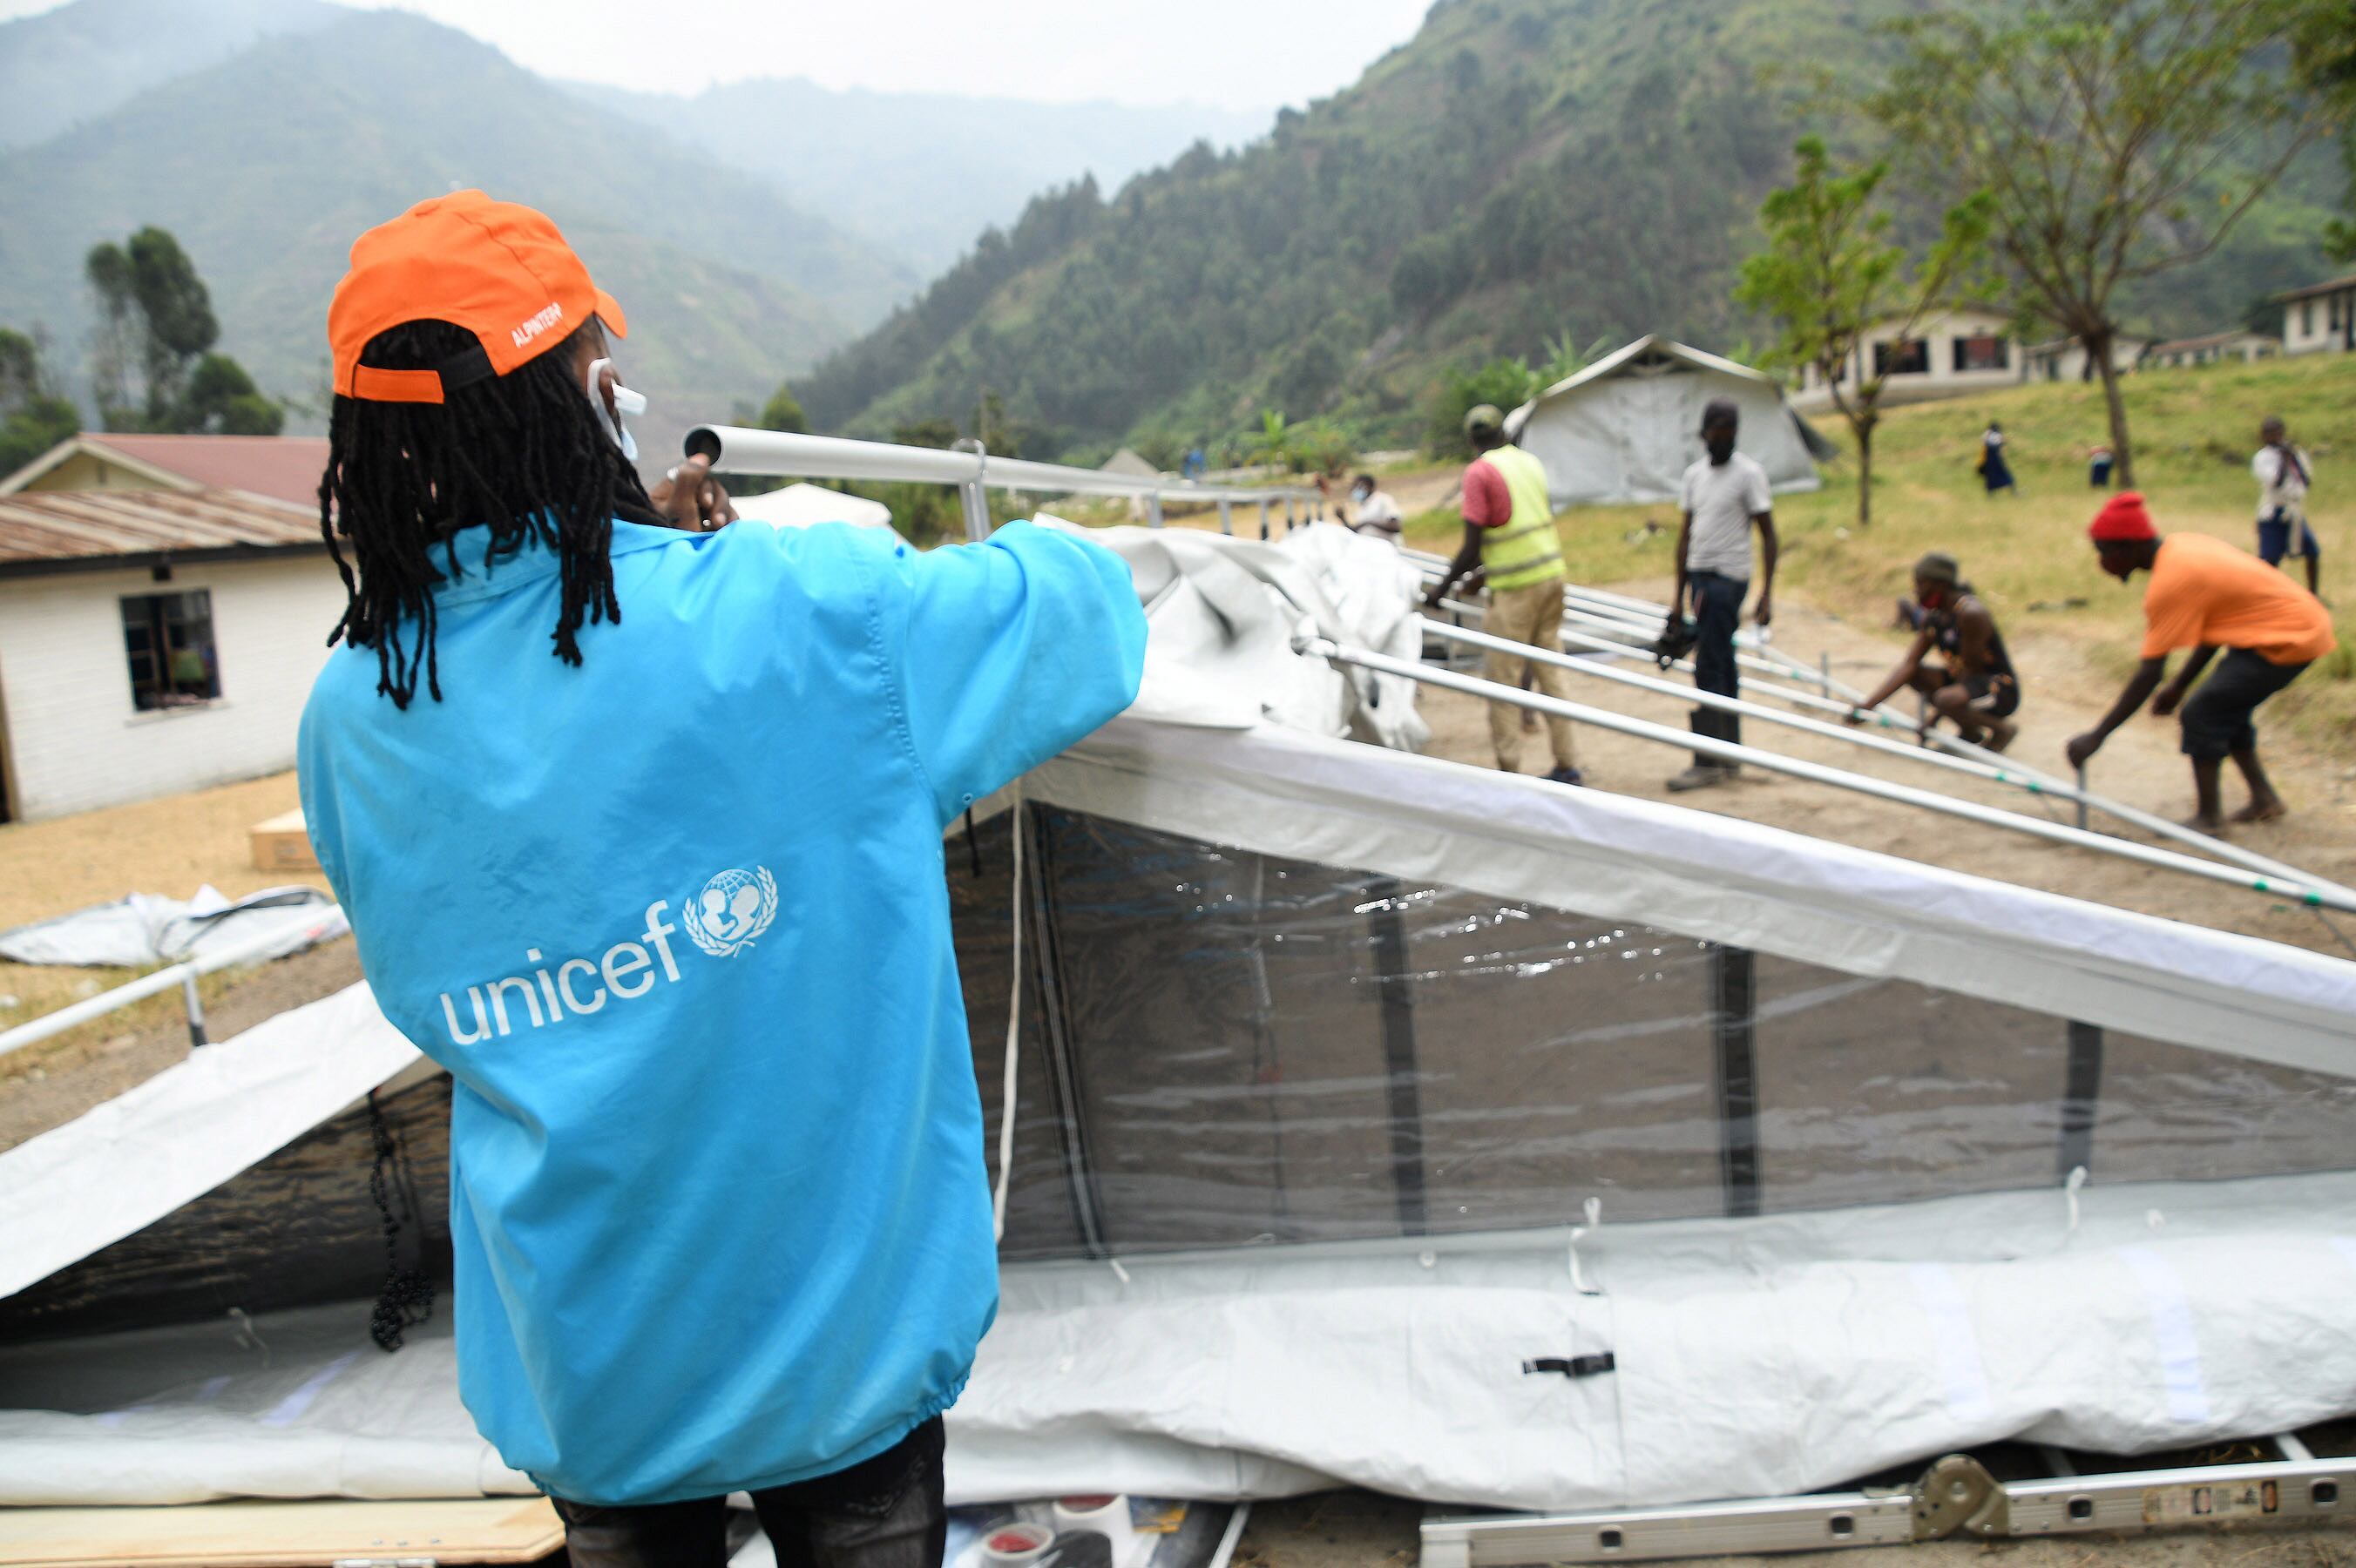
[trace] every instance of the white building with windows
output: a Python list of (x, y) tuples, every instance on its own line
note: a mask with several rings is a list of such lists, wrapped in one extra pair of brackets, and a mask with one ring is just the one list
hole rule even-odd
[(2140, 365), (2145, 368), (2180, 368), (2234, 361), (2249, 363), (2281, 353), (2283, 344), (2275, 337), (2244, 330), (2234, 330), (2155, 344), (2145, 353)]
[[(1879, 406), (1888, 407), (2012, 386), (2019, 380), (2020, 347), (2010, 333), (2010, 318), (2001, 312), (1968, 308), (1931, 312), (1915, 324), (1910, 336), (1895, 321), (1869, 330), (1843, 367), (1837, 381), (1844, 395), (1853, 393), (1861, 380), (1873, 374), (1885, 376)], [(1814, 366), (1805, 367), (1791, 404), (1804, 413), (1817, 413), (1836, 407), (1832, 389)]]
[[(2030, 346), (2023, 351), (2023, 381), (2094, 381), (2096, 378), (2095, 365), (2085, 345), (2077, 337), (2064, 337)], [(2111, 361), (2115, 375), (2126, 375), (2138, 368), (2157, 340), (2147, 336), (2119, 333), (2112, 338)]]
[(2283, 352), (2291, 355), (2317, 352), (2356, 350), (2356, 273), (2278, 294), (2276, 299), (2284, 306)]
[(47, 817), (263, 774), (293, 766), (299, 715), (346, 595), (320, 539), (316, 518), (282, 502), (236, 491), (103, 489), (0, 494), (0, 821)]

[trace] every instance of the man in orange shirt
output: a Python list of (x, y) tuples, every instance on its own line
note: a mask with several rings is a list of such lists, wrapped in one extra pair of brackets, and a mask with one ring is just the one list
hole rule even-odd
[[(2083, 765), (2160, 684), (2171, 652), (2193, 650), (2178, 675), (2152, 702), (2152, 712), (2162, 717), (2181, 709), (2182, 752), (2191, 760), (2199, 813), (2187, 824), (2213, 834), (2225, 829), (2220, 795), (2222, 763), (2231, 755), (2250, 788), (2251, 801), (2232, 818), (2246, 824), (2280, 817), (2286, 808), (2261, 769), (2253, 719), (2256, 708), (2337, 645), (2329, 613), (2317, 598), (2251, 555), (2199, 533), (2158, 536), (2139, 495), (2123, 492), (2105, 504), (2089, 528), (2104, 571), (2126, 582), (2137, 569), (2152, 574), (2143, 601), (2147, 625), (2140, 667), (2097, 728), (2072, 739), (2066, 750), (2072, 765)], [(2222, 648), (2225, 657), (2189, 702), (2185, 695)]]

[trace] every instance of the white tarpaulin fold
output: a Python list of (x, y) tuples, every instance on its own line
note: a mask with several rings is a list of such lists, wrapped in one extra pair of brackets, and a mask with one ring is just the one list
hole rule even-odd
[(187, 901), (134, 891), (123, 899), (0, 933), (0, 957), (17, 963), (140, 968), (229, 953), (277, 925), (291, 926), (284, 942), (251, 955), (253, 962), (265, 961), (340, 935), (349, 929), (339, 911), (329, 909), (330, 922), (303, 929), (292, 929), (286, 910), (333, 905), (330, 897), (319, 889), (298, 885), (268, 889), (230, 901), (208, 884)]
[(276, 1017), (222, 1042), (194, 1051), (186, 1060), (73, 1120), (0, 1155), (0, 1297), (16, 1293), (168, 1214), (241, 1172), (423, 1060), (416, 1049), (385, 1019), (364, 982)]
[(1181, 528), (1118, 528), (1084, 529), (1044, 515), (1041, 523), (1075, 531), (1122, 556), (1131, 570), (1150, 627), (1146, 666), (1133, 716), (1167, 724), (1234, 730), (1264, 722), (1326, 736), (1352, 735), (1390, 749), (1419, 750), (1430, 731), (1416, 709), (1416, 682), (1354, 668), (1345, 672), (1293, 653), (1295, 637), (1323, 636), (1344, 646), (1413, 660), (1420, 654), (1419, 575), (1395, 547), (1332, 524), (1312, 524), (1273, 544)]

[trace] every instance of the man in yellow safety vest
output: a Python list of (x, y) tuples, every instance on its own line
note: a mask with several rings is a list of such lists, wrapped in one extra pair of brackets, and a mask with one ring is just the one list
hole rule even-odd
[[(1463, 429), (1477, 455), (1465, 470), (1462, 489), (1464, 540), (1443, 577), (1427, 594), (1426, 604), (1436, 607), (1459, 581), (1481, 570), (1490, 596), (1483, 624), (1487, 634), (1558, 654), (1563, 606), (1564, 571), (1544, 466), (1537, 457), (1508, 442), (1499, 409), (1483, 403), (1467, 412)], [(1569, 699), (1568, 676), (1559, 668), (1545, 662), (1494, 652), (1486, 656), (1485, 677), (1508, 686), (1522, 686), (1526, 670), (1539, 693), (1560, 699)], [(1489, 717), (1493, 747), (1500, 771), (1518, 772), (1521, 730), (1514, 709), (1493, 702)], [(1584, 782), (1574, 760), (1570, 721), (1550, 713), (1546, 718), (1555, 763), (1547, 779), (1574, 786)]]

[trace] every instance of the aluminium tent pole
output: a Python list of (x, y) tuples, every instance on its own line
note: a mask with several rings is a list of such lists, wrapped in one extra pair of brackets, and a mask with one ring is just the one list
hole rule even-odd
[[(1778, 681), (1740, 675), (1739, 685), (1758, 696), (1789, 702), (1796, 707), (1845, 718), (1856, 705), (1826, 699)], [(1651, 656), (1648, 647), (1567, 627), (1559, 633), (1561, 642), (1598, 652)], [(1454, 613), (1483, 613), (1480, 606), (1448, 599), (1440, 606)], [(1876, 709), (1871, 715), (1884, 726), (1917, 730), (1917, 725), (1902, 724)], [(1691, 659), (1677, 659), (1665, 667), (1691, 673)]]
[[(1565, 589), (1568, 597), (1596, 612), (1607, 612), (1649, 623), (1658, 623), (1666, 617), (1668, 606), (1634, 596), (1620, 594), (1581, 584), (1570, 584)], [(1772, 641), (1754, 634), (1737, 634), (1738, 645), (1748, 647), (1798, 672), (1813, 676), (1816, 674), (1804, 661), (1775, 647)]]
[[(1841, 741), (1873, 752), (2015, 787), (2035, 795), (2075, 802), (2080, 830), (2085, 831), (2089, 806), (2202, 852), (2270, 876), (2286, 877), (2356, 898), (2355, 891), (2297, 868), (2085, 792), (2082, 782), (2077, 788), (2048, 782), (2027, 770), (1933, 751), (1890, 740), (1863, 731), (1686, 687), (1651, 676), (1465, 629), (1425, 616), (1425, 635), (1539, 662), (1575, 673)], [(1894, 721), (1879, 712), (1869, 715), (1889, 728)]]
[(2356, 897), (2287, 879), (2250, 876), (2240, 869), (2008, 811), (1651, 722), (1374, 653), (1344, 648), (1325, 638), (1305, 637), (1296, 641), (1294, 651), (1563, 718), (1673, 748), (1845, 789), (1859, 794), (2211, 880), (2308, 905), (2356, 913)]
[[(1904, 729), (1916, 734), (1922, 747), (2001, 772), (2007, 783), (2018, 783), (2038, 794), (2081, 803), (2080, 828), (2087, 827), (2082, 811), (2089, 806), (2139, 829), (2264, 873), (2321, 886), (2356, 898), (2356, 891), (2226, 841), (2204, 836), (2176, 822), (2088, 790), (2083, 769), (2074, 784), (2012, 757), (1940, 732), (1921, 719), (1907, 724), (1877, 709), (1865, 710), (1882, 729)], [(1844, 718), (1858, 709), (1856, 703), (1826, 699), (1815, 694), (1741, 677), (1738, 684), (1755, 697), (1771, 697), (1796, 707)], [(1558, 635), (1564, 644), (1606, 654), (1636, 652), (1628, 644), (1565, 628)], [(1479, 613), (1479, 607), (1448, 600), (1444, 606), (1455, 612)], [(1678, 660), (1667, 667), (1691, 672), (1691, 660)], [(1683, 693), (1679, 694), (1698, 699), (1698, 693)]]
[[(259, 962), (291, 935), (323, 927), (334, 909), (308, 912), (304, 918), (281, 924), (250, 941), (212, 955), (161, 968), (111, 990), (49, 1012), (0, 1033), (0, 1057), (157, 993), (192, 983), (195, 978), (224, 968)], [(201, 1025), (201, 1010), (191, 1019), (192, 1029)]]

